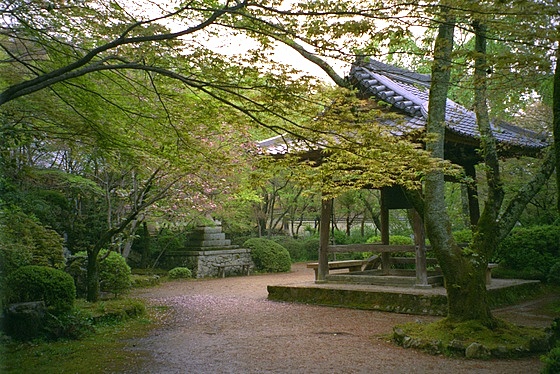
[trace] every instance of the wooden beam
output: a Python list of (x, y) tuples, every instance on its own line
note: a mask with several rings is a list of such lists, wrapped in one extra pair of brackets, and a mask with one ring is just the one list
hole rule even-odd
[(427, 265), (425, 241), (424, 224), (421, 216), (415, 209), (411, 209), (410, 213), (412, 216), (412, 223), (414, 234), (414, 240), (416, 248), (415, 264), (416, 274), (416, 287), (429, 287), (427, 273)]
[[(383, 189), (381, 191), (381, 205), (380, 209), (381, 233), (381, 242), (385, 245), (389, 245), (389, 210), (385, 202), (386, 200)], [(390, 253), (384, 251), (381, 256), (382, 264), (382, 269), (384, 274), (388, 274), (390, 270)]]
[(328, 264), (328, 250), (330, 242), (330, 220), (333, 202), (333, 199), (329, 198), (327, 199), (322, 199), (319, 231), (320, 235), (319, 258), (316, 282), (321, 283), (326, 282), (326, 277), (328, 274), (329, 269)]

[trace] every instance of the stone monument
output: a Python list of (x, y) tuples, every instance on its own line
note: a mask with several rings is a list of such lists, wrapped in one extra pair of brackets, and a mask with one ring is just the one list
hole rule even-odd
[(211, 225), (199, 226), (194, 229), (191, 235), (189, 235), (186, 241), (184, 250), (171, 252), (164, 255), (164, 265), (167, 269), (177, 266), (185, 266), (192, 270), (194, 277), (199, 278), (218, 276), (224, 276), (228, 274), (248, 274), (254, 267), (251, 257), (250, 249), (239, 248), (239, 246), (231, 245), (231, 240), (227, 239), (225, 233), (222, 232), (221, 222), (216, 221)]

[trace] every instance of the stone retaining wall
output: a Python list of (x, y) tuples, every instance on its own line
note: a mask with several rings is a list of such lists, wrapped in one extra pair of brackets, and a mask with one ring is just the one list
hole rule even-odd
[(185, 266), (192, 270), (193, 276), (197, 278), (214, 277), (218, 276), (218, 266), (226, 266), (225, 270), (226, 276), (231, 275), (242, 275), (243, 265), (249, 264), (249, 270), (252, 271), (254, 267), (251, 257), (251, 253), (250, 249), (240, 248), (234, 249), (209, 250), (191, 251), (180, 251), (167, 253), (162, 260), (162, 266), (165, 268), (170, 268), (178, 266)]

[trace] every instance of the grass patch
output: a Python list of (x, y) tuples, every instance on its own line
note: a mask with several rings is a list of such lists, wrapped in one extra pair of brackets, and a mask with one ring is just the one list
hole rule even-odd
[(150, 330), (154, 328), (162, 312), (162, 308), (146, 308), (141, 301), (133, 299), (118, 299), (93, 303), (89, 303), (80, 300), (76, 302), (78, 310), (84, 315), (93, 320), (94, 332), (78, 340), (62, 340), (54, 341), (37, 340), (30, 342), (20, 342), (4, 339), (0, 345), (0, 373), (89, 373), (134, 371), (133, 362), (136, 366), (141, 363), (144, 356), (144, 352), (125, 349), (130, 346), (129, 339), (146, 336)]
[(417, 348), (433, 354), (443, 354), (451, 356), (465, 356), (471, 358), (486, 358), (493, 357), (510, 358), (521, 357), (533, 354), (545, 352), (548, 348), (548, 338), (545, 332), (541, 329), (517, 326), (505, 321), (500, 320), (495, 328), (491, 329), (476, 321), (469, 321), (457, 323), (444, 319), (437, 322), (428, 324), (410, 323), (399, 325), (394, 328), (393, 338), (396, 343), (406, 348)]

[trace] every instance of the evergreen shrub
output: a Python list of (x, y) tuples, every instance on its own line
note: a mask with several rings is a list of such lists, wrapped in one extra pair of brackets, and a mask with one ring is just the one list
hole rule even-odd
[[(413, 240), (411, 237), (400, 235), (393, 235), (389, 237), (390, 241), (390, 245), (414, 245)], [(366, 243), (381, 243), (381, 236), (371, 236), (367, 239)]]
[(0, 276), (7, 276), (13, 271), (22, 266), (31, 265), (49, 266), (60, 269), (64, 267), (65, 261), (63, 254), (63, 241), (61, 236), (53, 230), (43, 226), (35, 219), (20, 211), (14, 211), (4, 210), (0, 212)]
[(174, 279), (188, 278), (192, 278), (192, 273), (190, 269), (185, 267), (176, 267), (172, 269), (168, 272), (168, 274), (169, 278)]
[(281, 245), (271, 240), (260, 238), (253, 238), (246, 241), (243, 245), (243, 247), (251, 249), (251, 255), (257, 271), (272, 272), (286, 272), (291, 270), (291, 261), (289, 251)]
[(560, 373), (560, 345), (551, 350), (545, 355), (541, 359), (545, 365), (541, 372), (543, 374), (555, 374)]
[(457, 243), (470, 243), (472, 240), (472, 230), (470, 229), (465, 229), (456, 231), (452, 232), (454, 239)]
[(63, 271), (45, 266), (30, 265), (21, 267), (10, 274), (6, 280), (6, 287), (8, 303), (15, 303), (35, 301), (44, 301), (46, 307), (54, 313), (59, 314), (71, 310), (76, 296), (76, 289), (72, 277)]
[(301, 240), (296, 239), (290, 236), (275, 236), (270, 239), (281, 245), (288, 250), (291, 260), (295, 262), (302, 261), (307, 261), (307, 254), (303, 246), (304, 242)]
[(547, 279), (548, 283), (555, 285), (560, 285), (560, 260), (557, 260), (554, 264), (550, 269)]
[(542, 281), (546, 281), (551, 269), (560, 258), (560, 227), (556, 226), (537, 226), (528, 228), (518, 228), (512, 231), (509, 236), (502, 241), (498, 247), (495, 255), (493, 261), (500, 263), (500, 270), (498, 275), (506, 275), (510, 273), (517, 278), (522, 278), (537, 279)]
[(303, 250), (306, 255), (305, 261), (317, 261), (318, 259), (318, 255), (319, 251), (320, 241), (318, 236), (313, 236), (304, 239), (302, 245)]
[(127, 293), (132, 288), (131, 277), (131, 270), (124, 257), (117, 253), (112, 251), (107, 254), (107, 250), (102, 250), (98, 256), (102, 259), (99, 264), (99, 269), (100, 289), (105, 292), (109, 292), (116, 296)]

